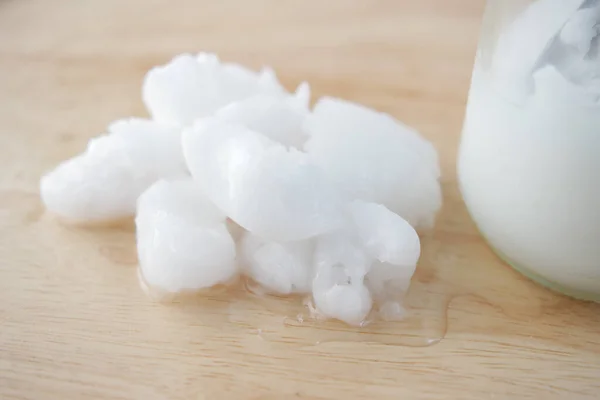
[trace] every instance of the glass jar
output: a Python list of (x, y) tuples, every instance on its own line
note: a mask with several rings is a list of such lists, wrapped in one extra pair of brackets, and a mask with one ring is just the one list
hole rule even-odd
[(473, 73), (458, 160), (458, 173), (461, 190), (468, 209), (480, 231), (499, 256), (519, 271), (536, 281), (556, 290), (577, 298), (600, 301), (600, 35), (600, 0), (488, 0)]

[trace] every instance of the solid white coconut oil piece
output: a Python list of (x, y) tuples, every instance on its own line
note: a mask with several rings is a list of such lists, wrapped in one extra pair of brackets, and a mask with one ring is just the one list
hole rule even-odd
[(259, 94), (279, 96), (286, 93), (285, 89), (280, 85), (274, 73), (269, 67), (257, 73), (237, 64), (222, 63), (215, 54), (201, 53), (199, 55), (183, 54), (176, 57), (164, 66), (156, 67), (149, 71), (144, 80), (142, 91), (143, 100), (154, 120), (184, 126), (192, 124), (198, 118), (210, 116), (217, 110), (235, 101), (241, 100)]
[(136, 217), (136, 228), (138, 255), (141, 274), (146, 284), (150, 287), (173, 293), (197, 290), (228, 282), (236, 276), (238, 270), (235, 260), (236, 255), (235, 244), (225, 224), (225, 216), (207, 199), (193, 180), (189, 179), (170, 181), (160, 180), (143, 193), (138, 201)]
[(307, 120), (306, 128), (310, 136), (305, 148), (312, 161), (324, 171), (327, 177), (348, 200), (359, 199), (382, 204), (405, 219), (413, 226), (426, 229), (431, 228), (442, 201), (441, 188), (439, 183), (440, 169), (436, 151), (432, 144), (420, 136), (417, 132), (386, 114), (380, 113), (366, 107), (339, 99), (323, 98), (316, 105), (313, 112)]
[(118, 219), (134, 215), (137, 197), (157, 179), (185, 176), (187, 172), (181, 149), (181, 130), (176, 126), (158, 123), (153, 121), (134, 118), (115, 122), (109, 126), (107, 134), (91, 139), (85, 152), (62, 163), (53, 170), (42, 177), (40, 184), (41, 197), (47, 209), (66, 219), (77, 222), (90, 221), (94, 222)]
[(314, 244), (313, 239), (293, 242), (280, 242), (265, 240), (247, 231), (240, 242), (240, 252), (239, 256), (242, 270), (251, 278), (258, 283), (268, 291), (279, 294), (310, 293), (311, 284), (314, 276), (313, 266)]
[(309, 110), (303, 99), (292, 97), (284, 99), (278, 96), (257, 95), (247, 99), (231, 103), (216, 112), (214, 117), (233, 123), (241, 125), (247, 128), (260, 133), (277, 142), (287, 147), (301, 148), (307, 138), (303, 125), (306, 118), (309, 114)]
[[(375, 298), (381, 305), (388, 303), (401, 303), (414, 273), (420, 253), (419, 237), (413, 228), (402, 218), (380, 205), (357, 200), (347, 206), (347, 223), (343, 228), (318, 238), (314, 257), (315, 271), (312, 292), (317, 312), (327, 317), (339, 319), (351, 325), (357, 325), (365, 322)], [(393, 319), (392, 312), (395, 308), (388, 306), (384, 307), (388, 319)], [(405, 312), (396, 307), (399, 311), (397, 317), (403, 316)]]
[(288, 149), (263, 135), (242, 126), (215, 118), (200, 121), (183, 133), (183, 151), (192, 175), (213, 202), (227, 215), (245, 229), (266, 239), (282, 241), (303, 240), (333, 229), (341, 222), (340, 199), (319, 168), (312, 164), (306, 154), (294, 149)]

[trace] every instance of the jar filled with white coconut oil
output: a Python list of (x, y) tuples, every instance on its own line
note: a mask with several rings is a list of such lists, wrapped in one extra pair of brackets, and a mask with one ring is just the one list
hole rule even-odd
[(488, 0), (473, 74), (458, 161), (459, 182), (466, 205), (482, 234), (501, 257), (519, 271), (542, 284), (573, 297), (600, 301), (600, 0)]

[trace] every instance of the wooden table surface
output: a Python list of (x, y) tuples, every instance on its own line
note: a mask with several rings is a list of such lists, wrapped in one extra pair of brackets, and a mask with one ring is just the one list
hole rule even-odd
[[(0, 399), (418, 399), (600, 399), (600, 306), (567, 299), (531, 283), (498, 260), (485, 245), (467, 215), (456, 186), (455, 159), (483, 3), (479, 0), (223, 0), (219, 1), (115, 0), (0, 0), (0, 294)], [(441, 154), (445, 205), (435, 232), (424, 239), (424, 252), (408, 298), (414, 314), (403, 323), (370, 326), (360, 332), (337, 324), (300, 323), (295, 316), (303, 310), (297, 299), (260, 299), (240, 290), (212, 294), (169, 305), (152, 303), (138, 286), (132, 227), (92, 230), (62, 226), (45, 214), (38, 198), (38, 181), (42, 172), (83, 149), (88, 138), (100, 134), (108, 123), (123, 116), (146, 115), (140, 100), (140, 83), (146, 69), (184, 51), (215, 50), (225, 59), (253, 66), (273, 65), (288, 88), (307, 78), (317, 96), (328, 94), (355, 100), (388, 112), (414, 126), (435, 143)]]

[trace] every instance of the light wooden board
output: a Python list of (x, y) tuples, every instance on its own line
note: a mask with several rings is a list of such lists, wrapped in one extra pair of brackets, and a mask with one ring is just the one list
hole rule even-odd
[[(557, 296), (523, 278), (495, 258), (478, 235), (463, 206), (456, 186), (455, 159), (483, 3), (477, 0), (224, 0), (220, 1), (114, 0), (1, 0), (0, 5), (0, 261), (0, 399), (400, 399), (579, 399), (600, 397), (600, 307)], [(167, 306), (153, 303), (138, 288), (133, 230), (129, 229), (86, 230), (63, 227), (43, 212), (38, 197), (38, 181), (42, 172), (83, 149), (88, 138), (101, 133), (108, 123), (122, 116), (145, 115), (140, 99), (140, 83), (145, 71), (179, 52), (213, 50), (227, 60), (243, 62), (251, 66), (273, 65), (288, 88), (309, 79), (316, 97), (327, 94), (355, 100), (390, 113), (419, 129), (441, 152), (445, 206), (435, 233), (424, 240), (424, 254), (412, 286), (428, 318), (386, 327), (375, 326), (362, 333), (337, 331), (339, 324), (284, 326), (284, 316), (297, 311), (295, 300), (258, 300), (245, 293), (219, 294)], [(392, 346), (388, 343), (423, 344), (426, 339), (437, 340), (444, 329), (447, 302), (447, 333), (442, 341), (429, 347)]]

